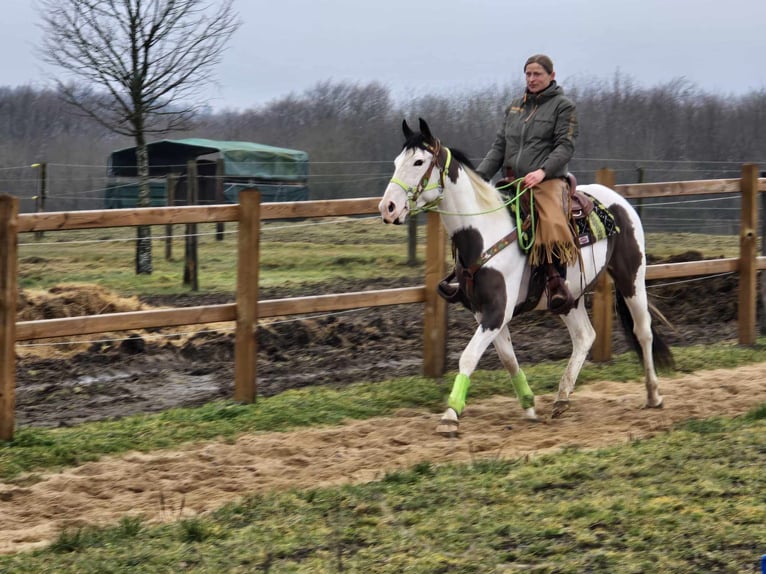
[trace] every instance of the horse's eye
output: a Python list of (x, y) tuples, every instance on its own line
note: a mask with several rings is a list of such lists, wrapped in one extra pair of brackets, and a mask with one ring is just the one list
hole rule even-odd
[(416, 160), (414, 164), (415, 166), (419, 166), (423, 165), (424, 161), (420, 159), (418, 160)]

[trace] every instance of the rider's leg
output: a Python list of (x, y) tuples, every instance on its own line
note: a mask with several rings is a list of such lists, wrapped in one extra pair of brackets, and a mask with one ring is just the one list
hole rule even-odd
[(554, 257), (553, 262), (545, 265), (546, 275), (547, 275), (546, 288), (548, 293), (549, 307), (552, 312), (559, 314), (566, 314), (572, 307), (574, 303), (574, 299), (566, 283), (566, 266), (561, 263), (558, 259)]

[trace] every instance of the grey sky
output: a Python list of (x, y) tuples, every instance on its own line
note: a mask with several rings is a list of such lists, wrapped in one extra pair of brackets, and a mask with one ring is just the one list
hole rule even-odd
[[(395, 97), (431, 93), (452, 93), (521, 80), (523, 61), (532, 53), (544, 52), (553, 58), (561, 85), (611, 79), (617, 71), (645, 88), (683, 77), (705, 91), (725, 95), (766, 89), (766, 0), (729, 0), (719, 3), (702, 0), (539, 0), (533, 3), (510, 0), (278, 0), (234, 0), (243, 24), (232, 40), (216, 73), (218, 87), (210, 87), (209, 96), (212, 107), (242, 109), (314, 87), (320, 81), (378, 82), (389, 87)], [(0, 86), (47, 85), (51, 70), (46, 73), (34, 50), (40, 36), (36, 9), (32, 0), (0, 0), (4, 15), (0, 22), (0, 49), (4, 55), (0, 76)], [(533, 4), (536, 13), (527, 12)]]

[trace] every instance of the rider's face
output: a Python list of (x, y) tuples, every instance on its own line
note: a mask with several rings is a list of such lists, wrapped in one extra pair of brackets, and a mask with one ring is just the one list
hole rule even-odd
[(529, 92), (535, 94), (541, 92), (549, 86), (555, 77), (555, 72), (548, 73), (543, 66), (538, 63), (529, 63), (525, 69), (526, 87)]

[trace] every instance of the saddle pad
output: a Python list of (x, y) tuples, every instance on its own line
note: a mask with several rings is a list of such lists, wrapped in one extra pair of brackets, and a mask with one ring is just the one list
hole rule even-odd
[[(600, 202), (593, 196), (586, 194), (593, 201), (593, 209), (587, 216), (570, 219), (576, 235), (576, 244), (581, 248), (616, 234), (620, 231), (612, 213)], [(524, 250), (524, 245), (531, 249), (532, 241), (528, 229), (523, 228), (519, 235), (518, 246), (528, 254), (529, 249)], [(526, 220), (529, 216), (529, 204), (521, 206), (522, 212), (522, 220)], [(518, 204), (514, 203), (508, 207), (513, 217)]]
[(619, 233), (620, 230), (611, 212), (601, 203), (594, 197), (589, 195), (594, 205), (594, 209), (585, 217), (573, 220), (575, 230), (578, 237), (578, 244), (580, 247), (585, 246)]

